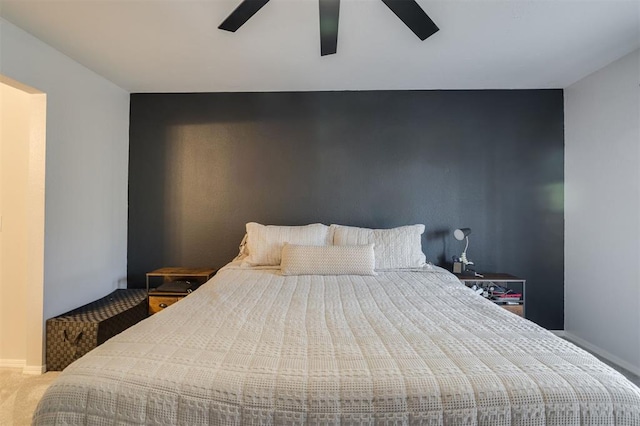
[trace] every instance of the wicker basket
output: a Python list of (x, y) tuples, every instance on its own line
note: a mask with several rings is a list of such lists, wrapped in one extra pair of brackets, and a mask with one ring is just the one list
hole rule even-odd
[(91, 303), (46, 321), (46, 359), (47, 369), (51, 371), (61, 371), (74, 361), (105, 341), (147, 317), (147, 295), (145, 289), (121, 289), (115, 291), (107, 296)]

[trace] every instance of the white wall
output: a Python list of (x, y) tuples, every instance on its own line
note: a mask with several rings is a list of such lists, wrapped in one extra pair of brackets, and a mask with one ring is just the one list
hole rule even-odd
[(568, 336), (640, 375), (640, 51), (635, 51), (565, 89), (565, 330)]
[(82, 305), (105, 295), (126, 281), (127, 237), (128, 148), (129, 94), (120, 88), (5, 20), (0, 19), (0, 73), (40, 90), (47, 94), (46, 163), (46, 185), (44, 311), (45, 319)]

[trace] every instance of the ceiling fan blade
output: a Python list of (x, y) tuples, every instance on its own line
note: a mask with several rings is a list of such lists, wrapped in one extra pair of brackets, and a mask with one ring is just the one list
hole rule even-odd
[(336, 53), (337, 49), (338, 26), (339, 18), (340, 0), (319, 0), (320, 31), (321, 47), (321, 56), (323, 56)]
[(234, 32), (244, 24), (259, 10), (270, 0), (244, 0), (222, 23), (218, 28), (227, 31)]
[(415, 0), (382, 0), (422, 41), (440, 30), (437, 26), (418, 4)]

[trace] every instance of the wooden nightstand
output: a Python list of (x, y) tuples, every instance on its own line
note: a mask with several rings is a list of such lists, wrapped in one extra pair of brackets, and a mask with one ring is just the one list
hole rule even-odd
[(500, 300), (490, 299), (491, 301), (512, 312), (522, 317), (526, 318), (526, 280), (506, 273), (482, 273), (483, 277), (478, 277), (470, 275), (454, 274), (457, 278), (467, 286), (471, 288), (474, 284), (480, 287), (487, 289), (493, 284), (508, 288), (521, 295), (518, 301), (505, 302)]
[(150, 272), (146, 274), (146, 284), (149, 308), (148, 311), (150, 315), (156, 313), (187, 296), (192, 291), (178, 292), (173, 291), (169, 292), (165, 291), (160, 291), (153, 287), (150, 287), (150, 281), (154, 278), (162, 278), (161, 282), (166, 283), (179, 280), (186, 280), (194, 282), (194, 290), (200, 285), (209, 280), (218, 270), (210, 268), (193, 268), (171, 267), (165, 267)]

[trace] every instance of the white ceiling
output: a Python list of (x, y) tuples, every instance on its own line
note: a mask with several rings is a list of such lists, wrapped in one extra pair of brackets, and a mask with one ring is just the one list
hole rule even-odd
[(0, 15), (130, 92), (296, 91), (317, 90), (563, 88), (596, 70), (640, 47), (640, 1), (616, 0), (446, 0), (417, 0), (441, 30), (426, 41), (421, 41), (379, 0), (341, 0), (337, 55), (320, 57), (317, 0), (272, 0), (234, 34), (216, 28), (242, 0), (0, 0)]

